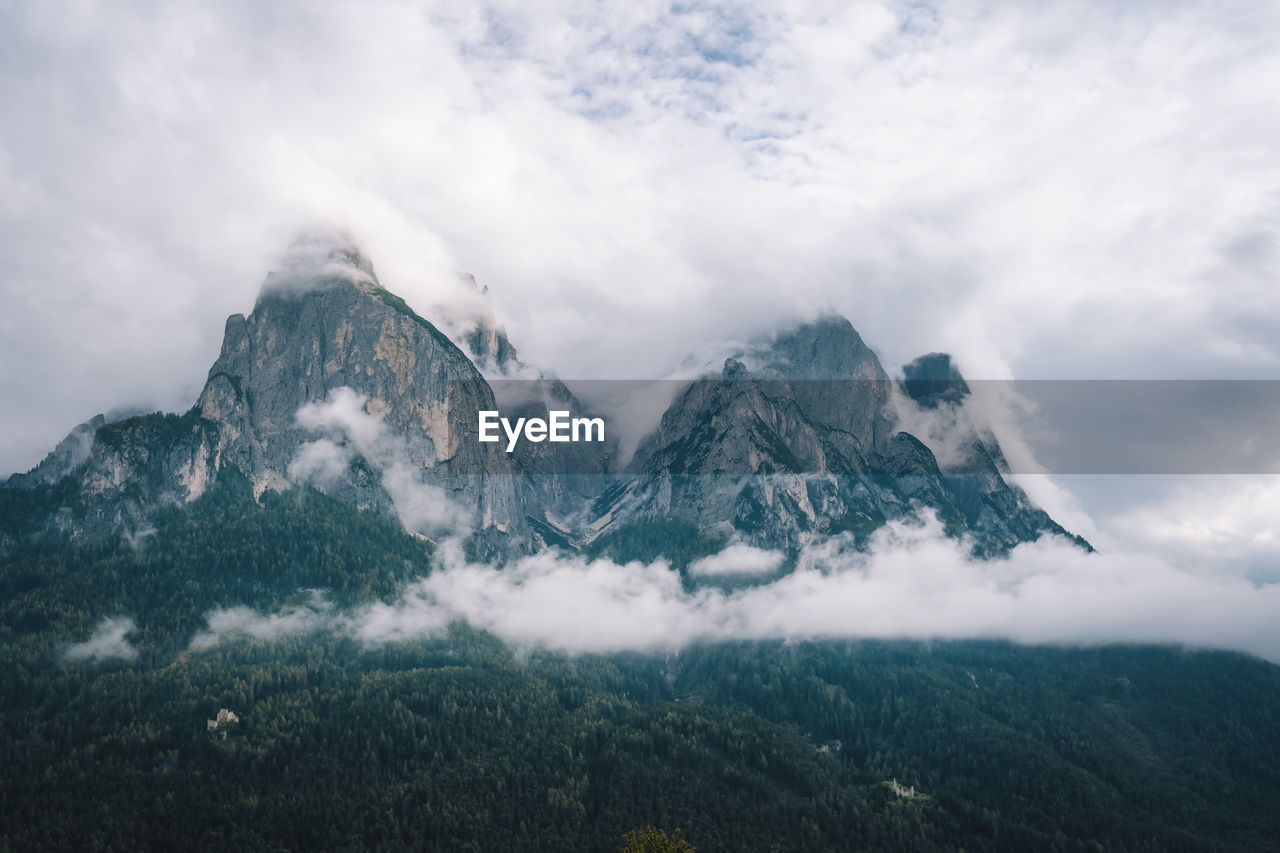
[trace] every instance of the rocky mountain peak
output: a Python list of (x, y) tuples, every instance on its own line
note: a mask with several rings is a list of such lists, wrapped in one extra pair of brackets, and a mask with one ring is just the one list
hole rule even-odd
[(464, 272), (461, 277), (464, 285), (477, 297), (477, 311), (473, 321), (474, 325), (463, 336), (463, 342), (477, 365), (486, 373), (502, 373), (520, 364), (516, 349), (509, 339), (504, 328), (498, 324), (492, 298), (488, 286), (480, 286), (473, 275)]
[(749, 378), (750, 374), (745, 365), (740, 361), (731, 357), (725, 359), (722, 372), (722, 378), (726, 380)]
[(970, 389), (948, 354), (935, 352), (920, 356), (904, 366), (902, 388), (905, 394), (923, 408), (935, 408), (941, 405), (958, 404), (971, 394)]
[[(465, 419), (494, 406), (492, 391), (469, 357), (442, 332), (378, 282), (372, 265), (354, 243), (340, 234), (305, 235), (293, 243), (281, 271), (270, 275), (251, 314), (228, 319), (221, 355), (213, 367), (194, 411), (220, 427), (214, 457), (246, 471), (259, 489), (284, 487), (307, 480), (356, 507), (393, 510), (403, 517), (409, 502), (425, 505), (420, 494), (434, 495), (428, 503), (452, 507), (475, 529), (515, 530), (523, 520), (505, 456), (493, 445), (463, 441)], [(330, 458), (319, 468), (313, 465), (317, 440)], [(405, 474), (410, 487), (399, 495), (389, 485), (393, 476), (402, 487)], [(299, 413), (313, 411), (312, 423), (304, 422)], [(419, 532), (430, 533), (431, 523), (423, 523)]]
[(825, 314), (812, 321), (778, 334), (762, 355), (762, 363), (756, 371), (760, 375), (790, 379), (838, 380), (859, 379), (881, 381), (889, 379), (876, 355), (866, 344), (848, 319), (838, 314)]
[(53, 517), (76, 537), (127, 528), (161, 505), (187, 503), (201, 496), (227, 466), (241, 470), (252, 482), (256, 494), (310, 484), (354, 508), (393, 513), (414, 533), (473, 532), (489, 547), (524, 541), (524, 516), (506, 455), (495, 446), (461, 439), (478, 410), (495, 408), (492, 390), (466, 354), (435, 326), (378, 283), (372, 264), (349, 235), (340, 232), (307, 232), (292, 243), (278, 270), (268, 276), (250, 313), (229, 316), (220, 353), (194, 406), (184, 415), (147, 414), (112, 423), (95, 420), (72, 432), (43, 468), (25, 478), (32, 486), (74, 477), (72, 512)]
[(824, 427), (838, 429), (854, 437), (864, 450), (885, 449), (893, 431), (890, 410), (892, 383), (875, 352), (865, 343), (848, 319), (836, 314), (827, 314), (776, 336), (766, 345), (753, 351), (752, 375), (761, 379), (784, 380), (789, 383), (791, 397), (810, 419)]

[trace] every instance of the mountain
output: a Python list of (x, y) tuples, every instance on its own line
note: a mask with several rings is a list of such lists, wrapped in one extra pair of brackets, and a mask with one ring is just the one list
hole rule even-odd
[[(246, 315), (230, 317), (222, 350), (190, 412), (88, 420), (0, 493), (0, 850), (606, 850), (651, 823), (707, 851), (918, 850), (1238, 851), (1272, 849), (1280, 832), (1280, 667), (1242, 654), (1147, 646), (1026, 646), (997, 641), (811, 641), (762, 637), (597, 654), (508, 647), (498, 635), (435, 613), (443, 589), (517, 624), (551, 596), (570, 613), (575, 590), (538, 582), (554, 575), (608, 583), (623, 597), (656, 584), (629, 613), (663, 627), (667, 593), (693, 603), (765, 592), (698, 588), (687, 573), (537, 553), (503, 569), (457, 564), (440, 534), (467, 534), (472, 556), (495, 562), (545, 546), (684, 564), (731, 541), (788, 549), (840, 532), (861, 540), (884, 521), (932, 511), (983, 556), (1061, 529), (1010, 482), (1003, 453), (976, 411), (978, 392), (941, 353), (912, 361), (895, 380), (845, 318), (829, 316), (743, 347), (706, 376), (666, 386), (655, 426), (626, 461), (615, 443), (501, 446), (474, 442), (476, 411), (493, 406), (510, 416), (590, 411), (568, 386), (523, 363), (495, 320), (480, 330), (424, 319), (380, 285), (369, 260), (342, 235), (299, 240)], [(566, 628), (589, 633), (618, 611), (605, 608)], [(527, 590), (528, 609), (505, 604), (501, 584)]]
[[(994, 438), (969, 441), (972, 458), (952, 469), (941, 466), (928, 446), (914, 435), (896, 428), (895, 387), (876, 356), (845, 318), (830, 315), (794, 329), (725, 362), (721, 375), (695, 380), (663, 415), (659, 428), (643, 441), (623, 479), (595, 502), (589, 528), (605, 536), (622, 526), (674, 519), (768, 548), (795, 549), (826, 536), (849, 531), (861, 539), (888, 520), (912, 516), (924, 508), (935, 512), (951, 532), (970, 536), (975, 553), (987, 557), (1044, 534), (1069, 535), (1005, 478), (994, 460), (1001, 457)], [(938, 399), (937, 404), (960, 405), (963, 400)], [(909, 379), (903, 382), (909, 393), (920, 388)], [(917, 363), (911, 364), (909, 376), (917, 376)]]
[(947, 442), (958, 449), (953, 458), (939, 462), (939, 471), (955, 508), (961, 515), (965, 528), (982, 531), (988, 546), (983, 553), (998, 551), (999, 547), (1035, 539), (1046, 533), (1064, 536), (1087, 550), (1093, 547), (1081, 537), (1068, 533), (1042, 510), (1034, 505), (1022, 490), (1006, 481), (1009, 468), (998, 442), (990, 431), (981, 429), (966, 409), (973, 394), (970, 387), (946, 353), (931, 353), (919, 357), (904, 366), (904, 378), (899, 385), (905, 397), (940, 420), (949, 434)]
[[(509, 456), (513, 468), (518, 474), (518, 489), (535, 546), (575, 547), (580, 538), (572, 521), (611, 481), (610, 476), (619, 457), (617, 438), (609, 431), (604, 441), (557, 446), (550, 443), (520, 442)], [(538, 418), (547, 419), (551, 411), (567, 411), (581, 417), (599, 416), (562, 381), (521, 360), (505, 329), (498, 324), (490, 288), (479, 285), (471, 274), (462, 275), (462, 284), (471, 299), (455, 325), (462, 345), (487, 381), (503, 414), (511, 420)], [(468, 431), (468, 439), (479, 439), (475, 432)]]
[(461, 276), (464, 286), (478, 298), (478, 312), (470, 320), (470, 325), (462, 334), (462, 345), (477, 366), (487, 376), (500, 375), (522, 366), (517, 351), (507, 335), (505, 329), (498, 324), (492, 299), (488, 286), (480, 286), (473, 275), (468, 273)]
[[(82, 541), (142, 528), (156, 508), (194, 501), (228, 467), (248, 476), (257, 495), (309, 483), (355, 509), (395, 515), (410, 531), (431, 538), (464, 535), (477, 553), (494, 557), (549, 546), (596, 549), (627, 538), (637, 526), (671, 528), (713, 546), (732, 540), (791, 551), (829, 535), (848, 532), (861, 541), (883, 523), (931, 510), (954, 535), (969, 536), (977, 555), (997, 554), (1047, 533), (1066, 533), (1003, 477), (1001, 453), (993, 438), (965, 437), (966, 459), (940, 463), (928, 445), (898, 425), (902, 398), (928, 409), (963, 407), (968, 390), (946, 356), (934, 354), (911, 364), (898, 385), (847, 319), (833, 314), (776, 334), (726, 359), (722, 370), (684, 386), (624, 467), (615, 433), (591, 443), (520, 442), (513, 450), (476, 440), (477, 412), (498, 409), (511, 419), (547, 416), (553, 409), (595, 415), (566, 384), (521, 361), (494, 313), (490, 294), (466, 276), (471, 323), (450, 323), (462, 347), (380, 284), (372, 264), (347, 235), (325, 233), (300, 236), (264, 283), (250, 314), (229, 316), (218, 357), (193, 408), (182, 415), (152, 413), (109, 424), (100, 416), (78, 427), (33, 471), (10, 479), (9, 487), (43, 490), (47, 505), (21, 531), (9, 524), (3, 535), (10, 544), (35, 530), (50, 530)], [(946, 393), (928, 395), (940, 376)]]
[(492, 391), (468, 356), (439, 330), (379, 284), (371, 263), (344, 234), (310, 234), (299, 238), (288, 251), (281, 270), (267, 276), (251, 314), (229, 316), (220, 353), (193, 408), (183, 415), (151, 414), (105, 425), (99, 418), (79, 427), (32, 473), (10, 481), (16, 487), (72, 482), (65, 500), (52, 514), (54, 528), (75, 538), (89, 538), (140, 524), (159, 506), (185, 504), (201, 496), (223, 467), (234, 466), (250, 477), (256, 494), (284, 490), (316, 475), (320, 486), (355, 508), (398, 514), (410, 529), (430, 536), (468, 526), (491, 545), (528, 540), (511, 462), (497, 446), (459, 440), (477, 410), (495, 408)]
[[(144, 541), (30, 547), (0, 562), (0, 850), (612, 850), (624, 833), (651, 825), (681, 830), (700, 851), (973, 850), (1251, 851), (1272, 849), (1280, 827), (1280, 667), (1245, 655), (1147, 646), (1025, 646), (993, 641), (753, 641), (692, 644), (678, 650), (575, 655), (508, 646), (492, 635), (458, 623), (384, 642), (362, 643), (341, 628), (346, 615), (390, 613), (430, 571), (432, 546), (377, 513), (358, 512), (308, 487), (256, 496), (249, 478), (227, 466), (199, 499), (159, 510)], [(224, 708), (239, 720), (222, 739), (206, 727)], [(93, 628), (117, 613), (115, 644)]]

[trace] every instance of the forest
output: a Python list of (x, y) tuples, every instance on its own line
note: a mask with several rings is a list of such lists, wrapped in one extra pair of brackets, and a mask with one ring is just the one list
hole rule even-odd
[[(86, 545), (29, 530), (53, 487), (0, 490), (0, 850), (571, 850), (615, 850), (651, 826), (701, 850), (971, 850), (1150, 851), (1276, 849), (1280, 814), (1280, 667), (1240, 654), (1152, 646), (1030, 647), (995, 641), (740, 642), (698, 645), (671, 652), (580, 655), (510, 648), (492, 635), (456, 622), (427, 639), (369, 645), (327, 628), (192, 647), (211, 609), (240, 605), (272, 613), (321, 589), (336, 608), (390, 600), (431, 568), (432, 546), (382, 517), (352, 511), (310, 489), (254, 496), (248, 480), (229, 472), (199, 501), (158, 513), (149, 529)], [(603, 553), (675, 551), (686, 557), (707, 545), (681, 526), (659, 524), (600, 545)], [(130, 617), (133, 657), (68, 656), (107, 616)], [(238, 720), (211, 728), (220, 708)]]

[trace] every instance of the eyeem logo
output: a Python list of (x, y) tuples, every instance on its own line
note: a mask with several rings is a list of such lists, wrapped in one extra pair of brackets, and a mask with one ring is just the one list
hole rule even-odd
[(497, 410), (480, 410), (479, 415), (479, 442), (497, 442), (501, 439), (498, 431), (500, 425), (507, 438), (506, 452), (513, 452), (521, 436), (531, 442), (537, 443), (547, 440), (554, 442), (604, 441), (604, 422), (602, 418), (570, 417), (569, 411), (549, 411), (549, 419), (536, 418), (518, 418), (513, 425), (508, 418), (501, 417)]

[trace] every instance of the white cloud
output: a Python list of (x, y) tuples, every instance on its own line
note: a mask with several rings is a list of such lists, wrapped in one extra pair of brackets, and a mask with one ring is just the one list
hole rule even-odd
[(302, 444), (288, 467), (289, 476), (298, 482), (310, 482), (322, 488), (333, 488), (339, 483), (354, 454), (358, 454), (380, 474), (381, 484), (391, 498), (401, 523), (413, 533), (436, 534), (443, 530), (454, 532), (467, 529), (469, 522), (466, 510), (450, 500), (444, 489), (423, 479), (427, 471), (412, 463), (403, 440), (387, 430), (380, 414), (372, 414), (366, 409), (370, 398), (344, 386), (332, 390), (324, 402), (312, 402), (301, 407), (296, 414), (298, 424), (308, 429), (329, 431), (334, 436)]
[(716, 554), (694, 561), (689, 567), (690, 574), (696, 576), (757, 575), (773, 572), (781, 565), (785, 555), (781, 552), (757, 548), (743, 543), (736, 543), (728, 546)]
[(1118, 510), (1105, 523), (1111, 536), (1168, 560), (1173, 564), (1220, 575), (1243, 574), (1273, 583), (1280, 579), (1280, 475), (1224, 475), (1171, 478), (1173, 484), (1163, 489), (1160, 497)]
[(329, 489), (336, 485), (347, 471), (352, 458), (349, 449), (341, 446), (328, 439), (320, 439), (302, 444), (287, 469), (288, 476), (293, 482), (312, 483), (323, 489)]
[(1280, 192), (1275, 86), (1280, 12), (1270, 3), (1113, 4), (1064, 0), (1047, 6), (950, 4), (611, 4), (586, 8), (570, 0), (537, 6), (495, 2), (459, 11), (439, 4), (160, 4), (123, 11), (89, 4), (67, 13), (38, 5), (6, 6), (0, 25), (11, 61), (0, 74), (0, 181), (15, 190), (4, 238), (3, 353), (0, 394), (6, 401), (0, 469), (28, 467), (75, 421), (122, 404), (185, 409), (216, 352), (224, 316), (249, 308), (256, 288), (300, 223), (338, 220), (366, 244), (384, 283), (422, 309), (455, 293), (455, 269), (469, 269), (494, 290), (497, 310), (524, 357), (563, 376), (664, 376), (695, 340), (741, 337), (826, 305), (842, 309), (893, 364), (934, 348), (954, 351), (973, 377), (1268, 375), (1278, 369), (1275, 211)]
[(244, 606), (216, 609), (206, 614), (207, 629), (194, 635), (190, 645), (194, 649), (207, 649), (231, 639), (245, 637), (267, 642), (283, 637), (322, 630), (330, 625), (329, 616), (331, 608), (321, 593), (313, 593), (309, 603), (291, 605), (274, 614), (260, 614)]
[[(771, 582), (731, 592), (709, 587), (687, 592), (666, 562), (624, 564), (545, 551), (501, 568), (467, 562), (455, 542), (444, 543), (430, 575), (413, 584), (399, 600), (327, 617), (327, 626), (373, 644), (437, 635), (452, 621), (463, 620), (520, 648), (541, 647), (577, 652), (676, 649), (693, 642), (773, 638), (1006, 638), (1025, 643), (1059, 644), (1133, 642), (1233, 649), (1280, 661), (1280, 583), (1259, 584), (1241, 577), (1177, 567), (1158, 557), (1131, 552), (1089, 553), (1051, 536), (1016, 548), (1005, 558), (987, 561), (971, 558), (964, 543), (945, 537), (936, 518), (917, 524), (891, 523), (874, 536), (869, 552), (857, 552), (846, 538), (837, 538), (802, 552), (795, 571)], [(732, 551), (709, 559), (730, 562), (738, 552)], [(299, 630), (313, 630), (313, 621), (302, 619)]]
[(344, 386), (331, 390), (325, 401), (307, 403), (298, 410), (295, 421), (301, 426), (310, 430), (333, 429), (346, 439), (359, 454), (374, 457), (390, 455), (390, 450), (383, 447), (388, 438), (382, 418), (365, 411), (369, 396), (360, 394), (348, 387)]
[(89, 638), (83, 642), (70, 645), (64, 653), (65, 660), (74, 661), (101, 660), (114, 658), (130, 660), (137, 656), (137, 651), (126, 637), (137, 629), (135, 621), (128, 617), (119, 616), (101, 619)]

